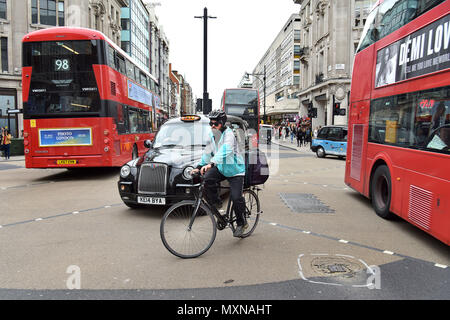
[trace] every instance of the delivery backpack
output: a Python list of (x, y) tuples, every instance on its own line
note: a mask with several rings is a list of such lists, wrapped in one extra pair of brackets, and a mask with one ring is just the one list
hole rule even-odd
[(267, 159), (266, 154), (258, 149), (253, 150), (246, 151), (246, 170), (245, 183), (246, 187), (263, 184), (268, 180), (269, 176), (269, 167)]

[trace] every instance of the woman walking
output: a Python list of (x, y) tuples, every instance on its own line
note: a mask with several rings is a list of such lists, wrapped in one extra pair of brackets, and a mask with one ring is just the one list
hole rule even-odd
[(4, 152), (5, 160), (8, 160), (10, 157), (10, 149), (11, 139), (11, 135), (8, 130), (9, 129), (4, 129), (3, 133), (2, 134), (2, 144)]

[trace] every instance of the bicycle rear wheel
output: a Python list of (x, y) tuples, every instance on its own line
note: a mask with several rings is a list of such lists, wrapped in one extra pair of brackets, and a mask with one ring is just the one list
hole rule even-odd
[[(245, 218), (248, 224), (247, 232), (244, 232), (240, 238), (245, 238), (250, 236), (254, 231), (258, 223), (260, 214), (260, 204), (259, 199), (256, 193), (249, 189), (243, 190), (243, 195), (245, 202), (246, 207), (245, 214)], [(231, 209), (231, 216), (232, 214), (231, 222), (231, 226), (233, 233), (236, 227), (236, 217), (234, 211), (234, 204)]]
[(202, 202), (199, 208), (196, 216), (191, 228), (189, 226), (194, 210), (195, 201), (183, 201), (170, 207), (165, 214), (162, 219), (160, 227), (160, 235), (163, 243), (167, 250), (176, 256), (187, 259), (198, 257), (207, 251), (212, 245), (215, 239), (217, 230), (215, 218), (208, 208)]

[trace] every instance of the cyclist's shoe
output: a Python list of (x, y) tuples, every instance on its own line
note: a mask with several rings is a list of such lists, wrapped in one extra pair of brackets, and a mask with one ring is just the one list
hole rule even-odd
[(246, 222), (246, 224), (239, 226), (238, 225), (233, 234), (234, 237), (242, 237), (242, 234), (243, 236), (245, 230), (248, 228), (248, 224)]

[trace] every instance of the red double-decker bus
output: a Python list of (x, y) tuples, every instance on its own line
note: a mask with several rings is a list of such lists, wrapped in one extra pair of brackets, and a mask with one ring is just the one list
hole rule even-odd
[(145, 152), (144, 141), (153, 138), (154, 123), (159, 102), (157, 81), (147, 72), (139, 67), (132, 59), (101, 32), (89, 29), (60, 27), (41, 30), (30, 33), (23, 38), (23, 68), (22, 72), (23, 86), (24, 140), (26, 168), (62, 168), (119, 166)]
[(450, 42), (450, 0), (379, 0), (369, 14), (355, 58), (353, 71), (349, 113), (347, 159), (345, 177), (346, 184), (371, 199), (375, 213), (384, 218), (391, 218), (395, 214), (449, 245), (450, 241)]

